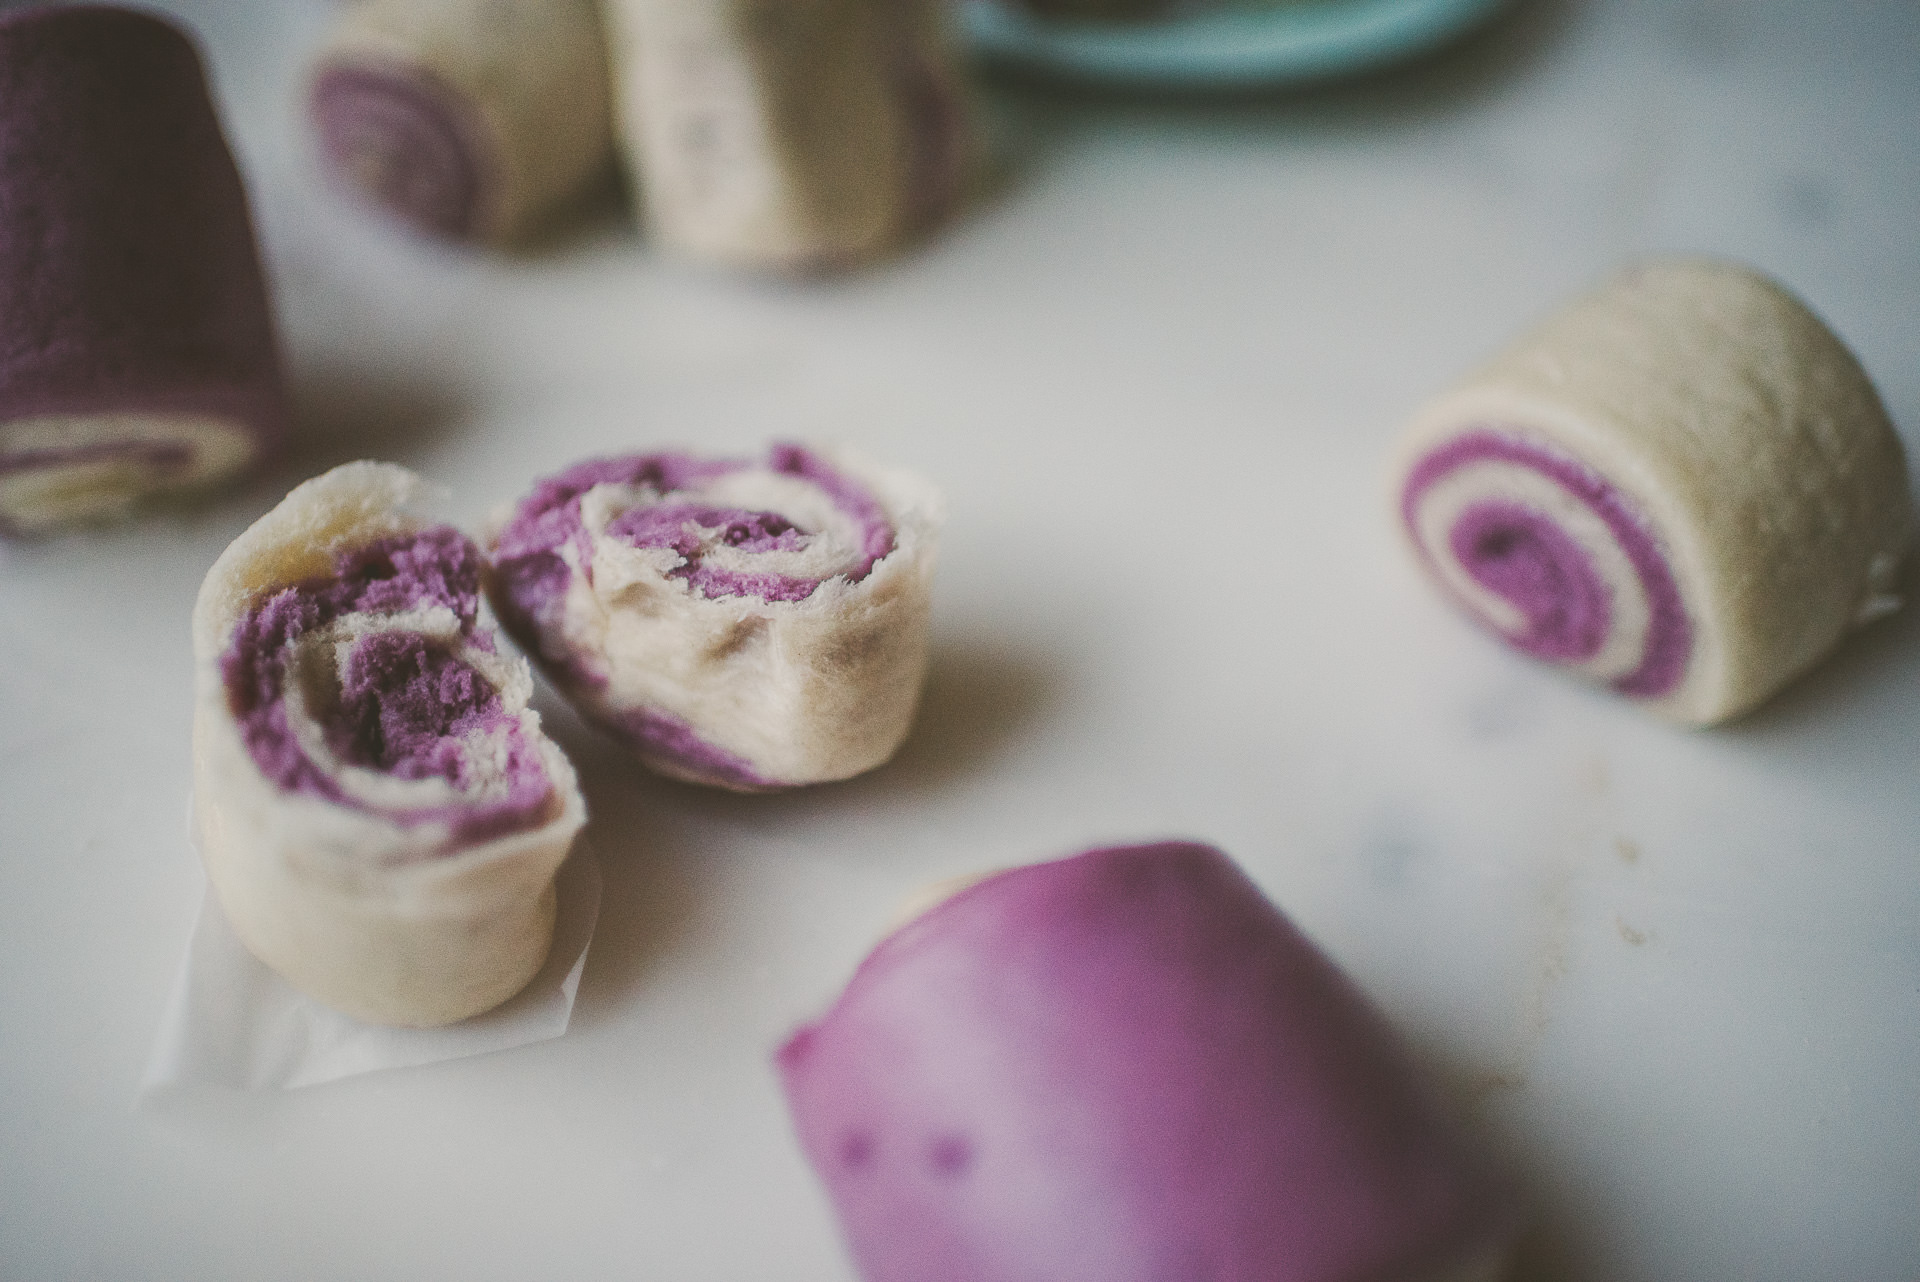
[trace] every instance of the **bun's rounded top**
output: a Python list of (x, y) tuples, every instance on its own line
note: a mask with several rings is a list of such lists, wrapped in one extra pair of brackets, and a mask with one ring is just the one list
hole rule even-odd
[(955, 893), (891, 933), (865, 959), (830, 1012), (788, 1039), (776, 1058), (803, 1148), (831, 1194), (867, 1282), (1000, 1282), (1045, 1276), (1055, 1282), (1146, 1282), (1166, 1278), (1426, 1278), (1499, 1258), (1518, 1223), (1508, 1188), (1456, 1126), (1387, 1022), (1359, 990), (1215, 847), (1172, 841), (1101, 849), (992, 875)]

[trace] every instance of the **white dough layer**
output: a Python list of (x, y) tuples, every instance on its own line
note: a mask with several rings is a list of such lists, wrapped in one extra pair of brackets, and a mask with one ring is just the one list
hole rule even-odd
[[(1897, 607), (1896, 579), (1914, 536), (1914, 515), (1904, 450), (1858, 361), (1812, 312), (1779, 285), (1743, 265), (1675, 259), (1635, 267), (1558, 313), (1418, 412), (1399, 446), (1393, 473), (1404, 525), (1424, 564), (1469, 612), (1525, 649), (1523, 611), (1458, 555), (1468, 513), (1502, 503), (1526, 511), (1582, 549), (1586, 572), (1603, 587), (1607, 633), (1597, 653), (1558, 660), (1643, 699), (1658, 713), (1689, 725), (1720, 723), (1757, 706), (1825, 655), (1845, 633)], [(1650, 679), (1662, 645), (1678, 665), (1671, 683)], [(1511, 457), (1474, 450), (1489, 439), (1513, 445)], [(1679, 626), (1661, 594), (1677, 590)]]
[(0, 424), (0, 525), (25, 533), (41, 533), (64, 525), (115, 518), (147, 496), (203, 489), (239, 472), (257, 457), (257, 434), (238, 422), (212, 417), (180, 414), (119, 412), (37, 416)]
[[(246, 745), (223, 679), (221, 660), (247, 611), (285, 587), (331, 576), (338, 555), (430, 524), (408, 510), (419, 482), (401, 467), (366, 462), (345, 465), (300, 486), (231, 545), (205, 578), (193, 616), (196, 675), (194, 762), (196, 833), (210, 881), (237, 934), (258, 957), (299, 988), (338, 1010), (369, 1022), (426, 1027), (450, 1023), (491, 1008), (518, 992), (542, 966), (550, 946), (555, 910), (554, 878), (586, 816), (573, 769), (526, 705), (532, 686), (527, 664), (463, 635), (451, 609), (434, 605), (387, 614), (350, 613), (300, 635), (287, 647), (286, 722), (300, 748), (346, 795), (349, 805), (287, 789), (265, 775)], [(498, 693), (503, 714), (536, 750), (550, 790), (533, 820), (497, 836), (462, 843), (444, 820), (400, 823), (390, 813), (497, 802), (507, 785), (504, 731), (472, 733), (461, 746), (472, 777), (457, 788), (445, 778), (406, 779), (340, 761), (308, 701), (336, 690), (352, 645), (381, 632), (413, 633), (450, 646)]]
[(465, 111), (479, 127), (478, 145), (485, 171), (474, 239), (498, 243), (523, 238), (557, 207), (606, 170), (612, 156), (611, 107), (607, 59), (595, 0), (359, 0), (344, 9), (317, 61), (317, 72), (344, 67), (415, 78)]
[(731, 266), (804, 271), (851, 264), (882, 254), (957, 197), (958, 178), (929, 170), (965, 170), (970, 144), (964, 88), (940, 6), (922, 0), (638, 0), (605, 0), (616, 104), (616, 132), (652, 232), (671, 251)]

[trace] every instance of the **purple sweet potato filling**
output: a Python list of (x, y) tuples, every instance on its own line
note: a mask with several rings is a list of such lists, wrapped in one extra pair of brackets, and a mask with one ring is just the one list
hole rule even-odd
[(471, 786), (470, 763), (456, 737), (474, 729), (491, 729), (503, 719), (499, 694), (480, 674), (445, 647), (418, 633), (390, 632), (365, 637), (351, 651), (341, 680), (339, 718), (328, 727), (331, 744), (344, 760), (410, 780), (438, 777), (460, 786)]
[(1274, 1282), (1329, 1282), (1423, 1276), (1501, 1243), (1516, 1218), (1506, 1187), (1453, 1125), (1393, 1033), (1360, 992), (1215, 849), (1172, 843), (1104, 850), (998, 875), (968, 889), (895, 932), (866, 958), (831, 1011), (783, 1045), (776, 1061), (802, 1147), (828, 1192), (866, 1282)]
[[(1449, 533), (1450, 547), (1473, 579), (1510, 601), (1527, 619), (1526, 631), (1505, 638), (1518, 649), (1552, 660), (1575, 661), (1593, 656), (1603, 645), (1613, 614), (1610, 592), (1583, 549), (1544, 514), (1516, 503), (1492, 499), (1469, 506)], [(1552, 480), (1601, 519), (1638, 576), (1651, 613), (1639, 666), (1611, 683), (1618, 692), (1640, 697), (1659, 697), (1673, 690), (1685, 674), (1694, 635), (1679, 589), (1658, 539), (1631, 499), (1598, 473), (1570, 457), (1509, 432), (1485, 428), (1458, 436), (1430, 452), (1413, 468), (1402, 493), (1402, 516), (1413, 531), (1422, 497), (1439, 480), (1463, 466), (1488, 460), (1528, 468)]]
[(1492, 500), (1476, 503), (1461, 514), (1449, 537), (1454, 556), (1474, 581), (1519, 608), (1527, 623), (1523, 632), (1507, 634), (1509, 642), (1525, 652), (1554, 661), (1579, 662), (1597, 655), (1607, 636), (1611, 612), (1610, 594), (1581, 545), (1541, 512), (1521, 504)]
[(752, 791), (777, 789), (781, 784), (759, 773), (744, 759), (705, 741), (683, 720), (652, 709), (635, 709), (624, 714), (608, 727), (620, 739), (645, 757), (677, 763), (702, 779), (734, 788)]
[(787, 551), (802, 549), (812, 537), (776, 513), (711, 507), (697, 504), (669, 502), (628, 510), (609, 524), (608, 533), (638, 547), (672, 548), (685, 562), (668, 575), (688, 582), (697, 593), (709, 598), (749, 595), (772, 601), (798, 601), (810, 596), (820, 583), (815, 579), (767, 573), (743, 573), (705, 565), (699, 558), (701, 539), (690, 527), (725, 530), (722, 537), (727, 544), (748, 552)]
[(491, 180), (489, 167), (476, 140), (483, 135), (469, 105), (416, 67), (381, 69), (357, 65), (327, 67), (314, 80), (309, 107), (328, 166), (383, 209), (424, 232), (451, 239), (469, 239), (480, 233)]
[(580, 500), (590, 489), (603, 484), (645, 486), (664, 494), (747, 467), (741, 462), (701, 460), (685, 454), (666, 453), (587, 460), (557, 475), (538, 481), (498, 536), (490, 563), (495, 607), (508, 631), (548, 667), (578, 680), (599, 684), (597, 672), (566, 651), (560, 639), (559, 614), (573, 571), (561, 551), (570, 546), (582, 573), (590, 573), (592, 547), (580, 517)]
[(352, 613), (390, 614), (438, 604), (455, 612), (467, 644), (491, 649), (490, 637), (477, 627), (480, 557), (471, 541), (449, 526), (434, 526), (411, 535), (388, 538), (339, 555), (334, 576), (286, 587), (255, 606), (239, 621), (220, 664), (228, 701), (250, 755), (265, 776), (285, 790), (373, 813), (405, 826), (444, 821), (458, 841), (478, 841), (539, 823), (549, 805), (552, 788), (538, 751), (485, 678), (440, 641), (405, 631), (373, 633), (358, 640), (347, 659), (335, 702), (313, 712), (322, 717), (329, 746), (346, 762), (409, 780), (441, 778), (464, 790), (475, 782), (460, 737), (476, 732), (504, 731), (507, 755), (504, 790), (469, 803), (380, 811), (353, 798), (300, 747), (288, 725), (284, 690), (288, 647), (300, 635)]
[[(741, 572), (707, 565), (696, 557), (699, 542), (687, 525), (724, 530), (726, 543), (753, 553), (802, 549), (814, 534), (778, 513), (716, 507), (682, 496), (686, 488), (757, 466), (749, 460), (704, 459), (682, 453), (658, 453), (589, 460), (537, 483), (499, 534), (489, 568), (495, 609), (508, 632), (563, 686), (603, 687), (606, 679), (594, 657), (573, 653), (565, 643), (561, 620), (565, 595), (575, 573), (591, 575), (592, 547), (580, 515), (580, 499), (596, 485), (617, 484), (652, 489), (661, 500), (629, 509), (609, 522), (608, 533), (635, 546), (672, 548), (683, 561), (668, 573), (705, 598), (742, 597), (788, 603), (808, 599), (824, 580), (760, 572)], [(760, 467), (811, 481), (861, 528), (861, 560), (844, 576), (858, 583), (895, 547), (896, 531), (880, 502), (866, 487), (802, 446), (786, 444), (773, 446)], [(701, 740), (690, 726), (650, 710), (635, 709), (607, 728), (648, 755), (676, 762), (708, 778), (723, 778), (745, 787), (774, 787), (738, 758)]]

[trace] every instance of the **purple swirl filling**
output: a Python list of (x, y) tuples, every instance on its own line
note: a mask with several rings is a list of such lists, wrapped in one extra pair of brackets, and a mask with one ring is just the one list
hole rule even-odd
[(469, 105), (419, 68), (378, 69), (357, 65), (334, 65), (319, 72), (311, 91), (310, 112), (325, 157), (332, 170), (383, 209), (429, 235), (459, 240), (481, 235), (492, 180), (486, 154), (478, 140), (485, 136)]
[[(860, 582), (895, 546), (897, 532), (878, 499), (862, 484), (803, 446), (773, 445), (764, 461), (704, 459), (674, 451), (589, 460), (536, 484), (499, 534), (489, 568), (494, 606), (506, 630), (563, 686), (603, 690), (608, 680), (595, 656), (576, 653), (567, 643), (562, 619), (566, 594), (576, 574), (591, 577), (594, 546), (581, 518), (581, 499), (597, 485), (625, 485), (652, 491), (659, 499), (627, 509), (608, 522), (607, 534), (635, 547), (672, 549), (682, 561), (667, 573), (705, 599), (744, 597), (783, 604), (806, 600), (827, 580), (709, 565), (699, 555), (708, 531), (720, 531), (720, 543), (750, 554), (802, 550), (818, 535), (781, 513), (717, 506), (685, 492), (704, 483), (758, 467), (811, 482), (860, 529), (859, 558), (842, 576)], [(779, 786), (755, 772), (748, 762), (703, 740), (689, 724), (655, 709), (635, 708), (599, 718), (602, 725), (645, 756), (675, 763), (700, 776), (748, 789)]]
[(305, 753), (289, 726), (285, 690), (290, 647), (300, 636), (350, 614), (392, 614), (438, 605), (456, 614), (464, 644), (491, 650), (491, 637), (477, 626), (481, 558), (471, 541), (449, 526), (433, 526), (414, 534), (385, 539), (339, 555), (334, 576), (289, 586), (258, 603), (241, 619), (221, 660), (222, 680), (244, 744), (259, 770), (281, 789), (370, 813), (405, 826), (444, 821), (457, 842), (480, 841), (542, 822), (553, 791), (538, 750), (487, 679), (440, 640), (400, 629), (361, 636), (347, 657), (334, 698), (309, 700), (330, 748), (345, 762), (405, 780), (443, 779), (464, 793), (479, 784), (464, 739), (487, 733), (506, 746), (501, 787), (467, 802), (399, 809), (375, 807), (355, 797)]
[[(1513, 500), (1491, 495), (1466, 507), (1448, 533), (1448, 547), (1463, 571), (1479, 585), (1510, 603), (1526, 621), (1521, 631), (1501, 635), (1518, 650), (1555, 662), (1580, 662), (1599, 654), (1615, 617), (1610, 588), (1584, 548), (1543, 511)], [(1488, 461), (1526, 468), (1548, 479), (1591, 511), (1602, 523), (1633, 568), (1649, 606), (1649, 622), (1638, 665), (1611, 685), (1630, 696), (1652, 698), (1667, 694), (1681, 682), (1692, 650), (1693, 630), (1677, 584), (1658, 539), (1634, 503), (1605, 478), (1577, 460), (1512, 433), (1488, 429), (1462, 434), (1426, 454), (1412, 470), (1402, 492), (1402, 517), (1431, 570), (1431, 553), (1419, 542), (1417, 521), (1422, 500), (1434, 485), (1463, 466)]]
[(1527, 623), (1523, 631), (1507, 634), (1509, 642), (1524, 652), (1553, 661), (1578, 662), (1593, 658), (1604, 645), (1611, 620), (1610, 593), (1580, 545), (1555, 523), (1531, 507), (1505, 500), (1477, 502), (1461, 514), (1450, 534), (1451, 552), (1476, 583), (1518, 607)]
[(794, 601), (806, 599), (817, 588), (821, 580), (768, 573), (745, 573), (708, 566), (699, 559), (703, 541), (698, 528), (721, 530), (721, 541), (744, 552), (793, 551), (804, 548), (812, 537), (777, 513), (719, 508), (687, 503), (666, 503), (630, 509), (610, 523), (607, 532), (637, 547), (665, 547), (674, 550), (684, 563), (668, 573), (670, 577), (685, 580), (699, 594), (710, 599), (726, 596), (755, 596), (765, 600)]
[[(564, 648), (559, 624), (565, 593), (576, 572), (561, 552), (571, 546), (579, 574), (591, 576), (592, 542), (580, 516), (580, 500), (595, 486), (609, 484), (651, 489), (662, 501), (632, 507), (609, 522), (609, 533), (637, 547), (671, 547), (685, 562), (668, 573), (708, 599), (735, 595), (782, 602), (805, 600), (826, 580), (723, 569), (693, 560), (699, 541), (686, 527), (689, 521), (710, 529), (726, 527), (724, 542), (751, 553), (802, 549), (814, 535), (781, 514), (716, 507), (673, 497), (688, 488), (756, 466), (749, 461), (703, 459), (680, 453), (659, 453), (589, 460), (536, 484), (498, 536), (490, 567), (498, 612), (509, 632), (550, 669), (598, 686), (605, 681)], [(765, 470), (808, 479), (861, 528), (862, 558), (844, 577), (860, 582), (895, 545), (895, 530), (880, 503), (866, 488), (802, 446), (777, 444), (768, 453)]]
[(645, 708), (628, 711), (607, 727), (625, 744), (650, 759), (673, 762), (706, 781), (748, 791), (762, 791), (782, 787), (781, 783), (757, 772), (747, 760), (703, 740), (687, 722), (660, 711)]
[(345, 761), (411, 780), (439, 777), (467, 790), (473, 786), (471, 761), (457, 738), (470, 730), (490, 728), (501, 719), (501, 702), (497, 692), (474, 668), (458, 659), (448, 648), (416, 633), (386, 632), (364, 637), (351, 652), (341, 679), (339, 719), (327, 728), (331, 745)]

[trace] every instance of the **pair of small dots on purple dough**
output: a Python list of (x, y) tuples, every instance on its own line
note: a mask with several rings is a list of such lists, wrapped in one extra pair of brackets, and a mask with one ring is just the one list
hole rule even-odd
[[(933, 1136), (919, 1149), (920, 1164), (926, 1173), (940, 1180), (954, 1180), (964, 1177), (972, 1167), (975, 1155), (972, 1143), (962, 1135), (947, 1133)], [(878, 1144), (870, 1131), (854, 1130), (845, 1134), (840, 1143), (837, 1155), (843, 1168), (852, 1173), (863, 1173), (875, 1168), (879, 1157)]]
[(1518, 1224), (1519, 1208), (1503, 1178), (1453, 1120), (1390, 1027), (1347, 978), (1216, 849), (1177, 842), (1105, 849), (995, 875), (949, 898), (891, 935), (864, 958), (828, 1013), (792, 1035), (774, 1056), (799, 1140), (825, 1186), (862, 1275), (880, 1282), (974, 1282), (1050, 1277), (1079, 1282), (1431, 1276), (1502, 1247)]
[[(1603, 647), (1615, 622), (1612, 592), (1585, 549), (1547, 513), (1514, 499), (1492, 496), (1470, 502), (1447, 532), (1448, 552), (1476, 583), (1513, 605), (1526, 621), (1522, 631), (1503, 634), (1515, 648), (1552, 662), (1575, 663), (1593, 658)], [(1464, 433), (1428, 453), (1413, 467), (1402, 492), (1402, 516), (1418, 542), (1418, 519), (1422, 501), (1435, 484), (1470, 464), (1491, 462), (1527, 469), (1549, 480), (1596, 515), (1633, 569), (1649, 607), (1648, 629), (1637, 667), (1612, 683), (1623, 694), (1655, 698), (1673, 691), (1684, 674), (1693, 643), (1692, 625), (1660, 542), (1632, 501), (1603, 477), (1575, 459), (1515, 434), (1486, 429)], [(1421, 554), (1431, 562), (1434, 552), (1421, 544)]]

